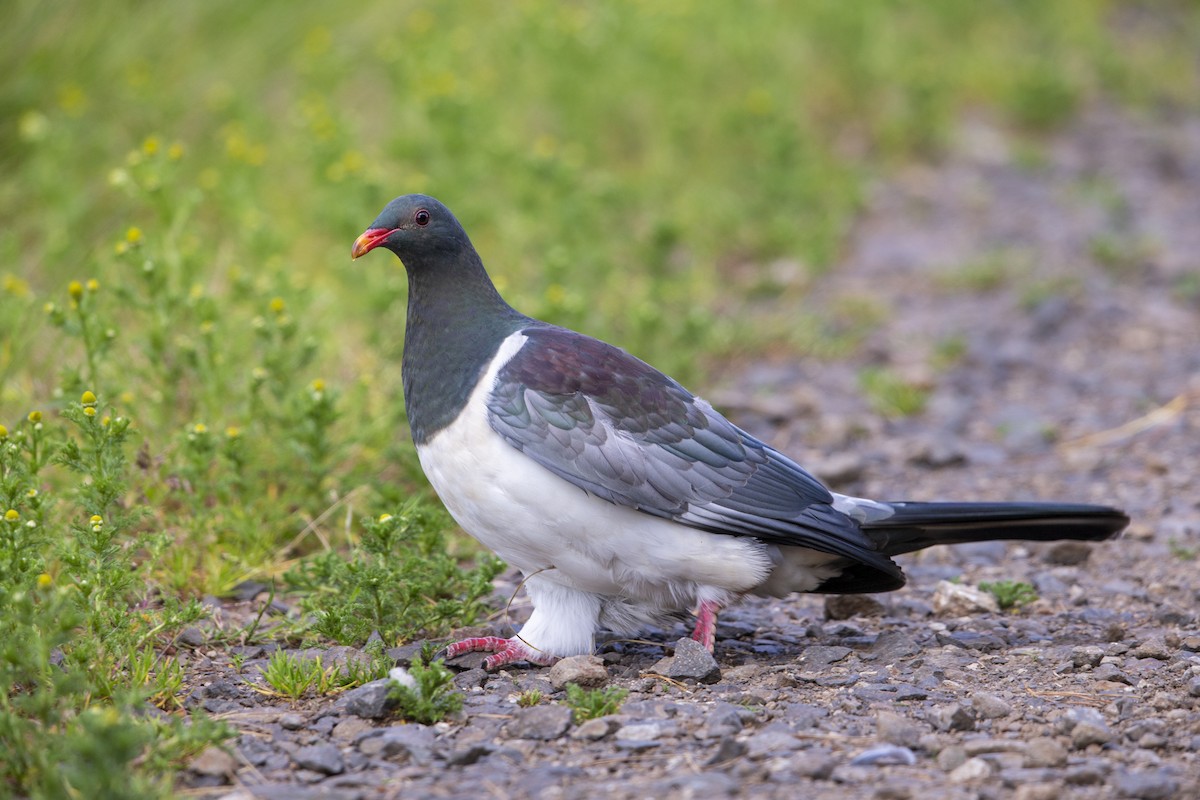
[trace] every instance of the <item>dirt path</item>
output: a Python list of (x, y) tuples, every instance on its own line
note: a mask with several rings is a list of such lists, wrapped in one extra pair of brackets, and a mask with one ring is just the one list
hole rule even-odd
[[(1094, 547), (990, 544), (934, 551), (905, 559), (910, 586), (854, 605), (801, 596), (784, 602), (750, 601), (726, 614), (719, 629), (715, 683), (655, 676), (687, 664), (658, 663), (669, 647), (611, 641), (599, 653), (611, 684), (631, 691), (619, 715), (573, 724), (547, 669), (513, 670), (487, 676), (466, 656), (456, 681), (468, 692), (462, 720), (430, 727), (369, 718), (369, 691), (294, 708), (268, 701), (244, 687), (264, 654), (249, 651), (241, 676), (228, 667), (229, 653), (196, 651), (192, 701), (242, 728), (234, 757), (208, 753), (186, 780), (201, 795), (215, 797), (605, 797), (1080, 798), (1200, 796), (1200, 582), (1195, 561), (1200, 542), (1200, 118), (1147, 123), (1099, 111), (1044, 146), (1019, 145), (980, 123), (966, 125), (957, 151), (937, 166), (914, 167), (875, 188), (842, 265), (819, 283), (812, 307), (860, 307), (879, 319), (858, 355), (835, 364), (811, 358), (755, 366), (709, 395), (739, 420), (848, 492), (885, 498), (1064, 499), (1120, 504), (1136, 521), (1123, 540)], [(940, 579), (1028, 581), (1041, 597), (1016, 613), (934, 613)], [(859, 382), (870, 367), (928, 391), (925, 412), (893, 420), (873, 411)], [(535, 687), (547, 695), (538, 707), (519, 709), (515, 697)], [(685, 632), (682, 626), (652, 637), (671, 646)]]

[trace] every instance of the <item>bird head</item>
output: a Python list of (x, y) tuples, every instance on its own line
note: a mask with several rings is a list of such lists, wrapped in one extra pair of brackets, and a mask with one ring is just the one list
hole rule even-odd
[(440, 201), (425, 195), (414, 194), (398, 197), (387, 204), (373, 223), (355, 240), (351, 254), (354, 260), (379, 246), (384, 246), (405, 261), (438, 251), (459, 249), (470, 243), (465, 232), (453, 214)]

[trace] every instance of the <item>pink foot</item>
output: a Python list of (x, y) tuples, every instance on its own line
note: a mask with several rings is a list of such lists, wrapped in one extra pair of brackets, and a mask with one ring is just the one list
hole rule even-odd
[(694, 640), (702, 644), (710, 653), (714, 651), (717, 615), (721, 608), (720, 604), (712, 601), (702, 601), (697, 612), (697, 623), (691, 637)]
[(535, 650), (517, 637), (506, 639), (499, 637), (479, 637), (464, 640), (446, 645), (446, 658), (452, 658), (471, 652), (490, 652), (494, 654), (485, 659), (483, 666), (485, 670), (491, 671), (505, 665), (522, 661), (537, 665), (547, 666), (559, 661), (557, 657)]

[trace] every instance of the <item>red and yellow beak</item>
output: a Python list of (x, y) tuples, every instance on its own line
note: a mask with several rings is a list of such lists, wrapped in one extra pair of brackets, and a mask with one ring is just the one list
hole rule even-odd
[(383, 243), (393, 231), (391, 229), (379, 228), (374, 228), (367, 230), (356, 239), (353, 245), (351, 253), (352, 260), (364, 255)]

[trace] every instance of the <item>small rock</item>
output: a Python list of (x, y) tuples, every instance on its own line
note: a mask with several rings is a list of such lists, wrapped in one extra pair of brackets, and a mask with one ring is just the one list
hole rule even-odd
[(411, 666), (415, 660), (419, 660), (426, 644), (424, 641), (414, 641), (397, 647), (388, 649), (385, 654), (394, 661), (397, 665), (406, 667)]
[(1045, 552), (1044, 559), (1047, 563), (1056, 565), (1071, 566), (1082, 564), (1088, 560), (1092, 551), (1091, 544), (1080, 541), (1062, 541), (1054, 544)]
[(1047, 737), (1038, 737), (1027, 742), (1024, 754), (1024, 765), (1029, 768), (1048, 768), (1061, 767), (1067, 765), (1068, 753), (1066, 748), (1055, 739)]
[(976, 692), (971, 695), (972, 706), (977, 716), (983, 719), (997, 719), (1009, 716), (1012, 712), (1011, 706), (1001, 698), (993, 694), (982, 692)]
[(742, 709), (727, 703), (720, 703), (715, 706), (704, 715), (704, 722), (700, 730), (696, 732), (696, 737), (704, 739), (718, 739), (734, 735), (740, 732), (743, 728)]
[(789, 761), (789, 767), (797, 776), (817, 780), (825, 780), (829, 779), (837, 765), (837, 761), (827, 751), (816, 749), (808, 750), (795, 754)]
[(841, 485), (857, 481), (862, 477), (866, 468), (866, 460), (856, 452), (847, 450), (832, 454), (813, 463), (813, 472), (826, 484)]
[(884, 604), (870, 595), (858, 594), (854, 595), (826, 595), (824, 606), (825, 618), (829, 620), (844, 620), (856, 617), (880, 617), (884, 615), (886, 610)]
[(358, 749), (364, 756), (391, 759), (403, 758), (420, 765), (429, 764), (432, 760), (435, 735), (433, 729), (427, 726), (413, 724), (394, 726), (370, 731), (358, 739)]
[(585, 689), (601, 687), (608, 683), (609, 675), (602, 659), (592, 655), (583, 655), (564, 658), (555, 663), (550, 670), (549, 679), (555, 690), (562, 690), (567, 684), (574, 683)]
[(891, 744), (906, 747), (911, 747), (915, 746), (924, 730), (912, 720), (888, 711), (881, 711), (877, 713), (876, 722), (877, 729), (876, 734), (880, 740)]
[(230, 778), (236, 773), (237, 763), (234, 757), (219, 747), (210, 745), (198, 754), (187, 766), (190, 771), (200, 776)]
[(1076, 749), (1083, 749), (1092, 744), (1102, 745), (1108, 743), (1113, 737), (1108, 725), (1101, 720), (1085, 720), (1077, 723), (1071, 732), (1072, 745)]
[(898, 746), (890, 744), (868, 749), (861, 753), (850, 761), (850, 766), (898, 765), (910, 766), (916, 764), (917, 760), (912, 750), (907, 747)]
[(385, 717), (396, 706), (396, 701), (388, 697), (393, 682), (389, 679), (381, 679), (364, 685), (344, 693), (337, 701), (336, 707), (348, 714), (369, 719), (379, 719)]
[(1188, 685), (1188, 692), (1191, 697), (1200, 697), (1200, 676), (1191, 679)]
[(778, 724), (774, 724), (761, 730), (744, 740), (751, 758), (786, 755), (800, 749), (801, 743), (786, 727)]
[(843, 660), (853, 652), (849, 647), (839, 646), (809, 646), (801, 653), (800, 660), (806, 670), (815, 672), (820, 671), (832, 664)]
[(176, 640), (177, 644), (193, 648), (198, 648), (203, 646), (207, 641), (207, 637), (203, 630), (195, 626), (189, 626), (180, 632)]
[(300, 748), (292, 754), (292, 758), (298, 766), (326, 775), (338, 774), (344, 771), (344, 763), (340, 750), (335, 745), (323, 743)]
[(243, 734), (238, 741), (238, 750), (242, 758), (251, 765), (260, 766), (266, 763), (269, 758), (277, 753), (276, 749), (267, 741), (248, 734)]
[(561, 705), (541, 705), (518, 710), (514, 718), (508, 722), (504, 729), (504, 734), (510, 738), (525, 739), (550, 740), (561, 737), (570, 727), (573, 717), (573, 712), (569, 707)]
[(1178, 780), (1172, 775), (1163, 771), (1153, 771), (1133, 772), (1119, 771), (1112, 778), (1112, 783), (1119, 797), (1137, 798), (1141, 800), (1167, 800), (1178, 796), (1179, 788)]
[(446, 756), (446, 765), (451, 766), (466, 766), (474, 764), (492, 752), (493, 748), (486, 743), (476, 742), (453, 750)]
[(332, 730), (331, 735), (334, 740), (342, 742), (353, 742), (366, 732), (375, 730), (374, 726), (362, 718), (356, 717), (351, 717), (336, 724)]
[(953, 783), (965, 783), (988, 779), (992, 774), (992, 767), (987, 761), (981, 758), (970, 758), (950, 772), (947, 778)]
[(929, 713), (929, 719), (937, 729), (944, 731), (970, 731), (975, 729), (976, 721), (974, 713), (969, 709), (956, 703), (935, 708)]
[(997, 601), (991, 594), (972, 586), (952, 583), (948, 581), (939, 581), (935, 588), (933, 599), (933, 608), (936, 615), (944, 617), (956, 617), (969, 616), (979, 613), (989, 613), (998, 614), (1000, 610)]
[(1162, 638), (1156, 637), (1147, 640), (1133, 649), (1131, 655), (1135, 658), (1149, 658), (1159, 660), (1169, 660), (1171, 656), (1170, 651)]
[(904, 658), (922, 653), (922, 648), (915, 638), (900, 631), (886, 631), (879, 634), (869, 651), (882, 663), (889, 664)]
[(720, 742), (706, 763), (706, 765), (711, 766), (723, 764), (739, 758), (747, 753), (747, 747), (742, 743), (731, 737), (724, 737)]
[(1071, 661), (1073, 666), (1077, 668), (1093, 668), (1099, 665), (1104, 655), (1103, 649), (1098, 646), (1092, 645), (1073, 647), (1071, 651)]
[(576, 727), (570, 734), (572, 739), (594, 741), (602, 739), (613, 733), (618, 726), (618, 721), (611, 717), (602, 717), (585, 721)]
[(453, 682), (457, 689), (465, 691), (485, 686), (490, 676), (483, 668), (473, 668), (465, 670), (454, 675)]
[(1111, 663), (1102, 663), (1093, 670), (1092, 677), (1098, 681), (1106, 681), (1128, 685), (1134, 685), (1134, 680)]
[(1069, 785), (1084, 786), (1099, 786), (1105, 783), (1107, 775), (1107, 771), (1098, 764), (1084, 764), (1068, 770), (1063, 777), (1064, 782)]
[(678, 679), (693, 679), (700, 683), (712, 684), (718, 681), (721, 675), (719, 666), (712, 654), (701, 644), (689, 638), (683, 638), (677, 641), (674, 655), (666, 673), (667, 677)]
[(1024, 784), (1017, 787), (1013, 795), (1013, 800), (1057, 800), (1061, 795), (1061, 787), (1055, 784), (1043, 782), (1043, 783)]
[(289, 712), (282, 715), (279, 720), (280, 726), (287, 730), (298, 730), (306, 726), (306, 720), (302, 715), (294, 712)]
[(656, 741), (662, 736), (663, 728), (659, 722), (642, 722), (624, 725), (617, 730), (615, 736), (618, 740), (631, 741)]
[(938, 754), (936, 760), (938, 767), (944, 771), (951, 772), (961, 766), (967, 761), (968, 757), (964, 748), (957, 745), (952, 745), (941, 750)]

